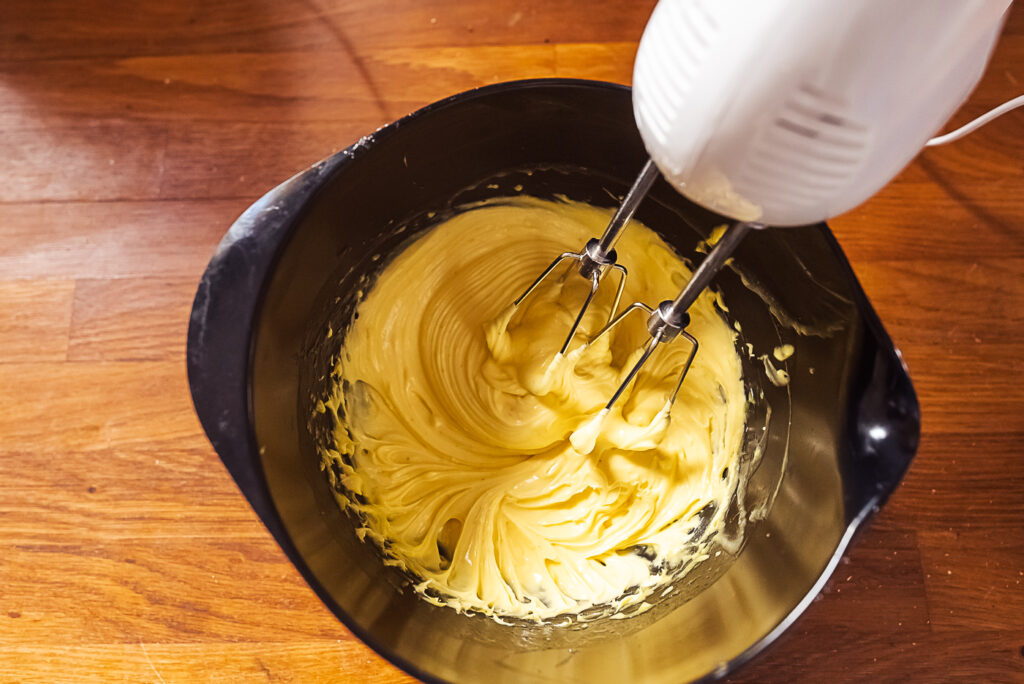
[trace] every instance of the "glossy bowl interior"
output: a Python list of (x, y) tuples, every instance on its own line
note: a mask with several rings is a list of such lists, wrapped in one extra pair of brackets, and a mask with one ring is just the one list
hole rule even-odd
[[(546, 197), (561, 196), (613, 207), (646, 159), (635, 127), (628, 88), (595, 82), (543, 80), (502, 84), (454, 96), (391, 125), (282, 184), (250, 208), (232, 227), (203, 277), (192, 314), (188, 348), (189, 378), (198, 415), (220, 456), (268, 528), (320, 597), (348, 627), (387, 658), (421, 678), (451, 681), (682, 681), (723, 676), (771, 643), (818, 593), (860, 523), (893, 491), (917, 448), (919, 409), (909, 378), (834, 239), (825, 225), (752, 233), (717, 281), (747, 341), (762, 355), (785, 341), (797, 350), (785, 365), (793, 381), (782, 388), (766, 382), (758, 358), (746, 359), (745, 372), (758, 395), (748, 419), (747, 457), (761, 444), (761, 459), (729, 515), (729, 530), (744, 537), (742, 550), (722, 543), (723, 553), (680, 581), (677, 591), (637, 618), (591, 622), (584, 629), (518, 624), (512, 626), (430, 605), (409, 589), (407, 579), (382, 564), (374, 547), (360, 542), (333, 497), (315, 451), (328, 426), (312, 419), (315, 399), (324, 395), (330, 357), (344, 336), (325, 337), (327, 326), (343, 333), (359, 289), (406, 240), (468, 202), (520, 192)], [(660, 181), (636, 215), (685, 255), (723, 219), (697, 208)]]

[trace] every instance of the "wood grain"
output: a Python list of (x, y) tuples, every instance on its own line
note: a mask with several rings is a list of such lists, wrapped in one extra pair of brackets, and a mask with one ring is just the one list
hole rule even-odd
[(372, 51), (390, 47), (449, 45), (468, 46), (568, 42), (606, 42), (634, 40), (640, 35), (655, 1), (624, 2), (616, 0), (593, 0), (583, 12), (574, 0), (498, 0), (488, 3), (469, 2), (455, 3), (445, 0), (396, 0), (384, 6), (375, 0), (353, 0), (342, 3), (325, 0), (307, 0), (287, 4), (225, 0), (217, 2), (139, 3), (123, 0), (85, 6), (72, 0), (57, 0), (46, 4), (20, 3), (9, 8), (0, 31), (0, 58), (22, 61), (73, 57), (180, 54), (201, 54), (211, 52), (271, 52), (285, 48), (297, 48), (309, 54), (332, 50), (345, 41), (360, 50)]
[(48, 200), (111, 200), (153, 196), (159, 188), (167, 130), (162, 126), (141, 126), (120, 122), (91, 122), (87, 124), (49, 126), (15, 125), (8, 128), (0, 139), (0, 155), (10, 176), (0, 189), (0, 201), (8, 202)]
[(71, 310), (75, 287), (74, 280), (41, 280), (32, 282), (18, 281), (0, 282), (0, 363), (43, 361), (64, 361), (67, 356)]
[[(4, 63), (5, 75), (12, 87), (30, 96), (0, 103), (0, 124), (38, 129), (40, 119), (53, 126), (79, 118), (83, 111), (95, 117), (185, 122), (196, 120), (235, 121), (299, 121), (372, 120), (378, 126), (428, 103), (466, 89), (505, 80), (555, 76), (629, 79), (629, 61), (606, 62), (608, 55), (634, 55), (635, 45), (578, 43), (468, 46), (402, 47), (380, 49), (361, 59), (343, 50), (318, 53), (313, 60), (303, 51), (241, 53), (237, 52), (114, 59), (104, 58)], [(54, 87), (37, 88), (40, 77)], [(84, 132), (69, 130), (65, 135), (84, 136)]]
[[(185, 377), (184, 338), (195, 284), (228, 224), (268, 188), (398, 116), (454, 92), (506, 79), (565, 75), (629, 83), (636, 42), (654, 2), (551, 0), (315, 0), (53, 1), (8, 0), (0, 11), (0, 344), (0, 672), (0, 682), (196, 681), (403, 682), (410, 680), (353, 637), (317, 600), (256, 518), (212, 451), (193, 413)], [(867, 292), (908, 363), (925, 412), (920, 452), (901, 487), (844, 560), (831, 583), (782, 641), (734, 678), (736, 682), (849, 681), (1024, 681), (1024, 184), (1024, 112), (1014, 112), (952, 146), (926, 150), (876, 197), (831, 223)], [(949, 125), (953, 127), (1024, 91), (1024, 10), (1016, 7), (981, 85)]]
[(77, 282), (72, 310), (67, 355), (69, 361), (169, 361), (183, 359), (192, 298), (198, 285), (194, 278), (124, 278), (115, 280), (97, 279), (82, 279)]
[(229, 201), (154, 201), (142, 202), (108, 201), (0, 203), (0, 223), (4, 243), (0, 250), (0, 277), (7, 279), (51, 280), (55, 278), (188, 277), (197, 280), (226, 229), (248, 205), (247, 199)]
[(185, 681), (217, 683), (225, 680), (223, 673), (229, 673), (231, 682), (287, 682), (319, 684), (344, 681), (370, 684), (417, 681), (379, 660), (369, 648), (352, 639), (323, 640), (264, 642), (256, 644), (241, 644), (233, 642), (210, 642), (202, 645), (182, 644), (103, 644), (87, 647), (40, 646), (18, 647), (6, 651), (16, 668), (0, 662), (0, 678), (9, 681), (44, 684), (54, 682), (54, 673), (75, 672), (74, 682), (103, 683), (113, 681), (145, 681), (163, 684)]
[(152, 452), (174, 447), (200, 448), (205, 446), (205, 438), (192, 411), (182, 359), (169, 362), (19, 363), (0, 364), (0, 404), (6, 408), (0, 414), (0, 432), (4, 437), (2, 447), (3, 451), (26, 451), (47, 450), (49, 458), (57, 458), (60, 453), (78, 450), (97, 453), (121, 448)]

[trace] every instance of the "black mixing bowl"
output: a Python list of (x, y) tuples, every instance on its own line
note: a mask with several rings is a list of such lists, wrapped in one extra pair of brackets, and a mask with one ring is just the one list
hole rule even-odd
[[(214, 447), (259, 516), (316, 593), (351, 630), (384, 656), (422, 679), (455, 681), (670, 682), (721, 677), (764, 649), (797, 618), (826, 582), (859, 526), (894, 490), (913, 457), (919, 437), (919, 409), (909, 375), (826, 225), (752, 233), (716, 282), (742, 329), (741, 348), (751, 342), (756, 357), (744, 358), (746, 380), (755, 396), (748, 417), (744, 462), (754, 470), (746, 487), (737, 493), (714, 557), (675, 584), (678, 589), (641, 616), (569, 626), (498, 623), (429, 604), (409, 589), (407, 578), (384, 566), (374, 546), (358, 541), (351, 520), (338, 508), (316, 453), (328, 427), (312, 418), (314, 401), (325, 393), (330, 357), (341, 343), (359, 290), (404, 241), (467, 202), (519, 192), (544, 197), (562, 196), (613, 207), (646, 160), (633, 120), (629, 88), (604, 83), (564, 80), (536, 80), (495, 85), (448, 98), (395, 122), (278, 186), (247, 210), (229, 230), (201, 279), (188, 334), (188, 374), (196, 411)], [(724, 220), (693, 205), (660, 180), (636, 215), (688, 258), (701, 238)], [(782, 343), (793, 344), (796, 353), (784, 364), (793, 380), (781, 388), (766, 382), (760, 356)]]

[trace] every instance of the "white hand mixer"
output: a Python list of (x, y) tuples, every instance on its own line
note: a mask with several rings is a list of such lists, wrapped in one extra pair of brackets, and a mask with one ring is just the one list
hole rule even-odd
[[(674, 400), (697, 351), (698, 341), (685, 330), (690, 321), (686, 312), (750, 230), (770, 226), (795, 226), (821, 222), (859, 205), (892, 179), (921, 149), (974, 89), (992, 52), (1011, 0), (660, 0), (642, 36), (634, 67), (633, 104), (637, 124), (650, 158), (600, 239), (591, 239), (580, 252), (560, 255), (514, 303), (518, 307), (563, 260), (579, 260), (578, 274), (591, 281), (591, 288), (560, 351), (566, 352), (605, 274), (615, 269), (620, 275), (610, 321), (594, 339), (608, 332), (633, 311), (646, 312), (649, 337), (642, 354), (605, 407), (610, 409), (658, 346), (683, 335), (694, 345), (669, 402)], [(636, 301), (615, 316), (628, 272), (617, 261), (614, 243), (660, 172), (679, 192), (696, 203), (734, 220), (676, 298), (653, 306)], [(1019, 97), (1002, 111), (1023, 103)]]

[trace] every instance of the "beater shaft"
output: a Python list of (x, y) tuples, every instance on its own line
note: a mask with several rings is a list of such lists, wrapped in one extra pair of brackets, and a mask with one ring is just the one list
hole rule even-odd
[(615, 260), (614, 246), (624, 227), (629, 221), (659, 175), (659, 171), (653, 160), (649, 159), (644, 166), (606, 228), (604, 233), (599, 240), (590, 239), (584, 249), (585, 256), (580, 267), (580, 274), (587, 276), (586, 272), (605, 263), (610, 258), (613, 264)]
[(737, 222), (730, 227), (703, 260), (686, 285), (672, 303), (671, 307), (672, 311), (684, 312), (688, 310), (734, 252), (740, 243), (751, 230), (764, 227), (760, 224), (747, 222)]

